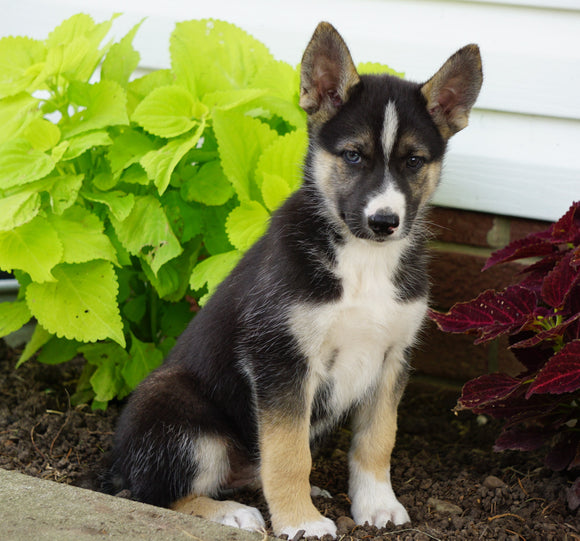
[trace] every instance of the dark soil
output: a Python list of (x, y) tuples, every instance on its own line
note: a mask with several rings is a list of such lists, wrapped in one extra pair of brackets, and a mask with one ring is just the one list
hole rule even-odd
[[(409, 386), (400, 409), (398, 441), (393, 458), (392, 475), (395, 491), (411, 516), (412, 524), (382, 529), (357, 526), (349, 519), (349, 502), (347, 494), (347, 454), (349, 435), (347, 429), (338, 431), (315, 460), (311, 483), (329, 491), (334, 498), (316, 497), (315, 502), (323, 514), (337, 521), (340, 540), (449, 539), (580, 540), (580, 516), (567, 507), (567, 490), (576, 476), (552, 472), (544, 468), (541, 455), (512, 452), (494, 453), (491, 448), (499, 425), (467, 413), (456, 416), (452, 412), (459, 390), (424, 383), (415, 378)], [(70, 398), (82, 367), (80, 360), (58, 366), (41, 365), (32, 360), (14, 371), (17, 355), (0, 341), (0, 467), (51, 480), (91, 488), (95, 487), (95, 474), (104, 455), (110, 448), (119, 406), (112, 404), (106, 412), (93, 411), (87, 406), (70, 407)], [(259, 493), (243, 493), (238, 499), (259, 508), (267, 515), (264, 501)]]

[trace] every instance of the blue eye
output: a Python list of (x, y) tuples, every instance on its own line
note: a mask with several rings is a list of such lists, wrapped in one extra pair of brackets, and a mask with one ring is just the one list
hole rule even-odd
[(343, 157), (346, 162), (350, 164), (358, 164), (362, 161), (362, 157), (360, 153), (356, 151), (352, 150), (347, 150), (343, 152)]

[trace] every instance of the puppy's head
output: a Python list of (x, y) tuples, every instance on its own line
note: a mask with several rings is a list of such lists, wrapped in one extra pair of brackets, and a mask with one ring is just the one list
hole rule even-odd
[(347, 47), (338, 32), (328, 23), (319, 23), (302, 59), (300, 104), (308, 114), (309, 122), (310, 146), (306, 166), (306, 182), (314, 183), (323, 195), (327, 207), (336, 220), (353, 236), (378, 242), (405, 237), (412, 228), (415, 219), (432, 195), (439, 181), (442, 161), (448, 138), (467, 125), (469, 113), (478, 95), (482, 81), (481, 61), (477, 45), (469, 45), (457, 51), (430, 80), (423, 84), (412, 83), (389, 75), (359, 75)]

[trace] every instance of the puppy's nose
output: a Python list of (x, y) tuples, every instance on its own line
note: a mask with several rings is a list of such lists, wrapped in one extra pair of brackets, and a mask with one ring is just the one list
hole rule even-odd
[(391, 212), (380, 211), (368, 217), (368, 224), (370, 229), (377, 235), (391, 235), (396, 230), (400, 223), (398, 215)]

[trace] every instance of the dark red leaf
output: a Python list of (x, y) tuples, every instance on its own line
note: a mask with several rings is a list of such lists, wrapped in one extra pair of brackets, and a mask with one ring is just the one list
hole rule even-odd
[(557, 442), (546, 456), (545, 461), (546, 466), (555, 471), (561, 471), (567, 468), (576, 456), (579, 442), (578, 434), (576, 433), (567, 432), (560, 435)]
[(549, 435), (542, 429), (534, 427), (529, 429), (521, 428), (515, 428), (507, 430), (503, 430), (499, 437), (495, 440), (494, 451), (514, 450), (525, 451), (533, 451), (545, 444)]
[(504, 374), (495, 373), (483, 375), (466, 383), (462, 390), (462, 394), (458, 402), (461, 409), (469, 409), (478, 410), (484, 406), (494, 403), (507, 397), (519, 387), (520, 381)]
[(535, 257), (546, 256), (553, 253), (555, 249), (550, 242), (550, 235), (547, 231), (540, 234), (536, 233), (512, 242), (503, 248), (492, 253), (486, 262), (482, 270), (486, 270), (491, 267), (497, 264), (530, 257)]
[(533, 314), (536, 307), (536, 297), (534, 293), (522, 286), (511, 286), (501, 292), (490, 290), (485, 291), (472, 301), (455, 304), (447, 314), (432, 311), (428, 314), (437, 324), (440, 329), (446, 332), (461, 333), (476, 333), (479, 337), (476, 344), (486, 341), (506, 333), (513, 332), (521, 329), (533, 319)]
[(571, 206), (567, 212), (554, 224), (552, 231), (552, 237), (556, 242), (563, 243), (576, 243), (580, 235), (580, 201), (576, 201)]
[[(511, 350), (517, 360), (525, 366), (528, 374), (537, 372), (554, 353), (553, 348), (543, 344), (539, 344), (535, 347), (515, 348)], [(537, 335), (529, 331), (525, 331), (509, 337), (510, 346), (519, 342), (523, 342), (528, 339), (535, 337)]]
[(569, 343), (556, 354), (548, 360), (545, 367), (539, 373), (535, 380), (530, 386), (526, 394), (527, 398), (534, 394), (543, 393), (559, 394), (576, 391), (580, 388), (580, 339)]
[(554, 308), (562, 308), (566, 301), (571, 290), (580, 278), (580, 268), (574, 268), (571, 263), (572, 259), (572, 252), (568, 252), (556, 265), (553, 270), (548, 273), (543, 282), (542, 287), (542, 298), (548, 305)]

